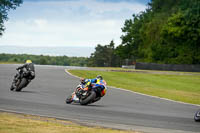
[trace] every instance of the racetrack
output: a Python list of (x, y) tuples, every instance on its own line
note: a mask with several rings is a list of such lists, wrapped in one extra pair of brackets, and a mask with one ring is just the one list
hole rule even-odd
[(194, 122), (193, 117), (195, 113), (200, 107), (195, 105), (183, 104), (147, 96), (146, 96), (117, 89), (108, 89), (107, 95), (103, 99), (96, 103), (86, 106), (81, 106), (77, 104), (69, 105), (65, 103), (66, 96), (70, 95), (74, 88), (79, 83), (79, 79), (68, 74), (63, 70), (70, 67), (42, 66), (36, 66), (36, 78), (29, 84), (27, 88), (24, 88), (22, 92), (13, 92), (9, 90), (13, 77), (16, 72), (17, 65), (8, 65), (0, 65), (0, 110), (10, 111), (31, 114), (53, 117), (70, 120), (89, 125), (96, 125), (120, 129), (128, 129), (147, 132), (164, 132), (168, 133), (175, 132), (179, 133), (200, 132), (200, 123)]

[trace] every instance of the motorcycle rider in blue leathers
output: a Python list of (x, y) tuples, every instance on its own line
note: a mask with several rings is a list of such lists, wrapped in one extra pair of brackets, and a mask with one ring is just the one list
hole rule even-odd
[[(106, 94), (106, 89), (105, 86), (100, 83), (103, 79), (104, 78), (100, 75), (99, 74), (96, 78), (92, 79), (87, 79), (81, 78), (80, 81), (81, 79), (81, 84), (85, 86), (87, 86), (92, 89), (99, 88), (102, 90), (105, 90), (105, 92)], [(102, 97), (96, 97), (96, 98), (93, 102), (99, 101), (101, 98)], [(73, 101), (78, 101), (79, 99), (75, 96), (73, 99)], [(104, 94), (102, 96), (106, 95)]]

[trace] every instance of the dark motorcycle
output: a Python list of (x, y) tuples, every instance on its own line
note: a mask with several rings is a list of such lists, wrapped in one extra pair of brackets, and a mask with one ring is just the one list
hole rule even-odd
[(200, 110), (198, 110), (195, 114), (194, 119), (196, 122), (200, 122)]
[[(96, 87), (99, 85), (94, 83), (92, 84), (90, 85), (92, 86), (87, 87), (82, 84), (79, 84), (76, 88), (74, 92), (68, 97), (67, 96), (66, 103), (69, 104), (73, 102), (76, 103), (80, 103), (81, 105), (85, 105), (93, 103), (101, 99), (105, 94), (107, 89), (106, 86), (106, 82), (103, 80), (99, 83), (104, 86), (104, 89), (103, 89), (99, 87)], [(75, 96), (76, 98), (78, 100), (75, 100)]]
[(23, 69), (17, 69), (18, 72), (17, 73), (15, 76), (10, 89), (11, 91), (15, 90), (16, 91), (20, 91), (28, 85), (35, 76), (35, 73), (31, 71), (32, 72), (27, 71), (22, 68)]

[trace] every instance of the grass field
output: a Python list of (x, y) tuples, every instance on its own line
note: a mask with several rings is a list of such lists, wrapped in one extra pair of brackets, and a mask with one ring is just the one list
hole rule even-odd
[(76, 70), (69, 70), (69, 72), (80, 77), (89, 78), (94, 78), (98, 75), (102, 75), (106, 81), (109, 87), (110, 86), (114, 86), (120, 88), (122, 88), (146, 94), (174, 100), (189, 103), (196, 104), (200, 104), (200, 74), (192, 74), (194, 73), (188, 74), (189, 73), (185, 74), (175, 72), (175, 73), (171, 72), (167, 74), (162, 74), (156, 73), (158, 74), (149, 73), (127, 72), (122, 72), (102, 71), (98, 71)]
[(63, 121), (51, 118), (47, 118), (36, 116), (27, 115), (15, 114), (0, 112), (0, 133), (136, 133), (138, 132), (128, 131), (116, 130), (100, 128), (101, 127), (86, 127), (67, 121)]

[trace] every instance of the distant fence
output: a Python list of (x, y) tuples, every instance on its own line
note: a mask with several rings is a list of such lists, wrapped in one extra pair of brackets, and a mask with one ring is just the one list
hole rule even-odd
[(135, 69), (135, 65), (122, 65), (122, 68), (129, 69)]
[(177, 71), (192, 72), (200, 72), (200, 65), (183, 65), (167, 64), (163, 64), (149, 63), (145, 63), (137, 62), (135, 68), (136, 69), (151, 70), (157, 70), (172, 71)]

